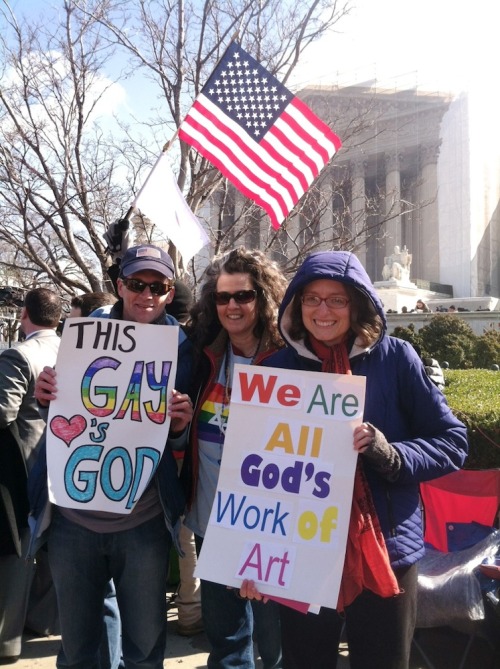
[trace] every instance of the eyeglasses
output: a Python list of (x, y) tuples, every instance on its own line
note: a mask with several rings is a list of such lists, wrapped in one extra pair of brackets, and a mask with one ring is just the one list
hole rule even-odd
[(216, 305), (225, 305), (229, 304), (230, 300), (234, 299), (237, 304), (247, 304), (255, 300), (257, 296), (257, 290), (241, 290), (234, 293), (224, 292), (213, 292), (212, 294)]
[(329, 308), (336, 309), (340, 309), (345, 308), (350, 301), (349, 299), (343, 296), (331, 296), (326, 298), (322, 298), (316, 295), (310, 294), (302, 295), (301, 300), (302, 304), (307, 307), (319, 307), (323, 301)]
[(122, 278), (121, 280), (128, 290), (135, 293), (141, 293), (148, 287), (149, 287), (151, 294), (155, 296), (165, 296), (172, 288), (172, 284), (168, 282), (164, 283), (159, 281), (149, 283), (135, 278)]

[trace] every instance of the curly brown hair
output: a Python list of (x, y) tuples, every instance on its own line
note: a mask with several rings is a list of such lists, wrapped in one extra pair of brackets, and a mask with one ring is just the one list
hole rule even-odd
[(240, 246), (227, 253), (215, 257), (205, 271), (199, 298), (191, 310), (188, 329), (195, 348), (195, 353), (199, 353), (203, 347), (215, 339), (222, 327), (218, 318), (216, 306), (212, 296), (216, 289), (218, 279), (222, 273), (231, 274), (242, 273), (250, 275), (254, 288), (257, 292), (257, 303), (258, 319), (253, 333), (259, 340), (265, 332), (271, 345), (275, 347), (281, 347), (283, 343), (277, 327), (277, 315), (279, 306), (286, 290), (287, 282), (278, 265), (272, 261), (260, 250), (250, 250)]
[[(350, 300), (350, 326), (351, 330), (356, 336), (361, 344), (367, 347), (373, 344), (379, 339), (384, 327), (382, 320), (372, 302), (363, 292), (346, 283), (342, 283)], [(302, 290), (295, 294), (293, 300), (291, 307), (291, 324), (289, 332), (291, 339), (295, 341), (299, 341), (306, 338), (307, 332), (304, 326), (302, 318), (302, 310), (301, 297), (306, 286), (303, 286)]]

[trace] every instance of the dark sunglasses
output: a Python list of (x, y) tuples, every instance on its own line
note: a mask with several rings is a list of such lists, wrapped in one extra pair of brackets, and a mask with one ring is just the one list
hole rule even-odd
[(141, 293), (148, 287), (149, 287), (151, 294), (155, 296), (164, 296), (171, 290), (172, 286), (170, 282), (165, 283), (158, 281), (149, 283), (135, 278), (122, 278), (122, 281), (128, 290), (135, 293)]
[(257, 290), (241, 290), (234, 293), (224, 292), (216, 292), (212, 293), (214, 301), (216, 305), (225, 305), (229, 304), (230, 300), (234, 299), (237, 304), (246, 304), (251, 302), (255, 300), (257, 296)]

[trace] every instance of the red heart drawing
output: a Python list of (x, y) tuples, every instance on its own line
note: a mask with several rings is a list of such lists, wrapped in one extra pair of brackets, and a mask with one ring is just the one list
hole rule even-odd
[(50, 423), (50, 427), (54, 435), (64, 441), (68, 447), (74, 439), (84, 432), (87, 426), (87, 421), (82, 415), (76, 415), (69, 419), (62, 416), (57, 416), (52, 419)]

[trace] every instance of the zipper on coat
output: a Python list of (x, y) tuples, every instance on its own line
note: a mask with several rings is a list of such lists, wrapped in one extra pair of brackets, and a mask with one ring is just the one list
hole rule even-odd
[(394, 519), (391, 496), (390, 492), (387, 486), (385, 486), (385, 491), (387, 503), (387, 509), (389, 524), (389, 529), (391, 538), (395, 538), (397, 536), (396, 525)]

